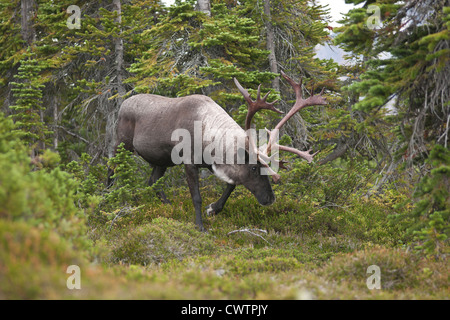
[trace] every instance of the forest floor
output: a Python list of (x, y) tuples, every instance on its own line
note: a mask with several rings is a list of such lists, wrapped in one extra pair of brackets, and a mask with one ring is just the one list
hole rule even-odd
[[(0, 270), (0, 298), (53, 299), (449, 299), (448, 265), (446, 261), (420, 257), (402, 243), (401, 228), (389, 218), (393, 210), (391, 204), (381, 199), (354, 199), (341, 206), (316, 204), (310, 200), (295, 199), (288, 195), (279, 195), (275, 205), (262, 208), (245, 188), (237, 188), (229, 200), (223, 212), (213, 217), (204, 217), (204, 224), (208, 232), (198, 232), (193, 223), (193, 208), (188, 190), (178, 190), (168, 195), (173, 204), (149, 204), (137, 209), (125, 209), (99, 215), (89, 220), (89, 237), (92, 242), (88, 253), (69, 246), (55, 234), (40, 231), (25, 224), (0, 220), (3, 245), (4, 270)], [(204, 206), (214, 201), (220, 193), (202, 188)], [(66, 268), (70, 265), (80, 266), (80, 279), (70, 278), (76, 274)], [(68, 286), (78, 280), (81, 289), (69, 290)]]

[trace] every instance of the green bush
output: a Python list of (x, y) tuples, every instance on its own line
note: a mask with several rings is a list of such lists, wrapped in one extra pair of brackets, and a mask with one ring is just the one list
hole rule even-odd
[(117, 149), (116, 155), (108, 160), (108, 165), (114, 170), (114, 174), (112, 177), (114, 180), (114, 184), (108, 190), (104, 197), (104, 205), (111, 208), (116, 208), (119, 206), (137, 206), (143, 203), (150, 202), (154, 199), (156, 194), (153, 190), (159, 188), (164, 178), (161, 179), (151, 187), (147, 186), (147, 181), (150, 176), (149, 172), (141, 172), (142, 170), (138, 163), (139, 159), (133, 155), (133, 153), (125, 149), (122, 142)]
[(0, 299), (38, 299), (43, 297), (56, 298), (66, 291), (66, 280), (68, 276), (65, 272), (68, 265), (81, 265), (86, 262), (80, 252), (74, 251), (70, 243), (54, 232), (31, 226), (27, 222), (8, 221), (0, 218)]
[(286, 194), (295, 197), (301, 197), (323, 205), (343, 205), (353, 196), (362, 195), (367, 192), (372, 173), (366, 165), (353, 161), (335, 167), (330, 163), (323, 165), (315, 163), (310, 164), (305, 161), (293, 160), (289, 165), (290, 169), (287, 172), (281, 171), (282, 181), (282, 186), (275, 189), (278, 194)]
[(54, 166), (54, 161), (58, 159), (47, 151), (44, 155), (36, 157), (31, 162), (26, 148), (13, 132), (14, 124), (9, 120), (0, 116), (0, 218), (13, 221), (25, 221), (30, 225), (46, 230), (52, 230), (79, 246), (86, 246), (86, 229), (84, 212), (77, 207), (75, 203), (76, 199), (74, 194), (78, 184), (69, 173), (65, 172), (58, 167), (54, 168), (47, 168), (47, 166)]
[(450, 151), (440, 145), (436, 145), (431, 152), (427, 162), (432, 166), (429, 175), (423, 177), (419, 183), (414, 196), (417, 200), (416, 206), (412, 213), (415, 221), (414, 225), (410, 230), (415, 236), (415, 240), (417, 243), (416, 249), (420, 250), (428, 254), (434, 254), (438, 257), (449, 253), (448, 242), (450, 234), (449, 222), (450, 216), (450, 183), (449, 179), (450, 173)]
[(85, 153), (84, 152), (81, 156), (79, 161), (72, 161), (64, 166), (62, 166), (66, 172), (70, 173), (78, 183), (76, 193), (77, 202), (81, 208), (90, 209), (88, 213), (91, 213), (96, 205), (102, 200), (105, 187), (104, 182), (106, 179), (106, 166), (102, 164), (93, 165), (91, 156)]

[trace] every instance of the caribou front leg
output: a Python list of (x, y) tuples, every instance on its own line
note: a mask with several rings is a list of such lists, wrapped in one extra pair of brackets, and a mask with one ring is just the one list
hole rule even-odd
[(219, 213), (223, 208), (227, 200), (231, 194), (234, 190), (236, 186), (232, 184), (227, 184), (226, 190), (224, 192), (220, 199), (214, 203), (210, 204), (207, 208), (206, 212), (208, 216), (211, 216)]
[(195, 210), (195, 223), (197, 227), (200, 231), (207, 231), (203, 226), (202, 219), (202, 210), (201, 212), (202, 201), (199, 188), (199, 184), (198, 169), (195, 165), (189, 164), (185, 164), (185, 168), (187, 180), (193, 203)]

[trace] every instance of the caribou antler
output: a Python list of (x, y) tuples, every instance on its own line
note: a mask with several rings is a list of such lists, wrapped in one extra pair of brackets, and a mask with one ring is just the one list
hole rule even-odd
[(327, 103), (325, 99), (322, 95), (324, 90), (324, 87), (318, 96), (312, 92), (310, 97), (306, 99), (303, 99), (302, 90), (301, 85), (302, 87), (302, 81), (299, 83), (297, 83), (290, 78), (283, 72), (281, 70), (281, 75), (289, 82), (294, 89), (296, 96), (296, 101), (294, 105), (288, 113), (277, 125), (274, 129), (279, 129), (296, 113), (302, 109), (309, 106), (318, 105), (326, 105)]
[(251, 121), (253, 117), (256, 112), (262, 109), (268, 109), (274, 111), (278, 113), (283, 114), (283, 112), (275, 108), (274, 105), (278, 100), (268, 103), (266, 100), (270, 92), (270, 91), (261, 99), (260, 95), (260, 91), (261, 85), (258, 86), (257, 97), (255, 101), (252, 100), (247, 90), (242, 87), (236, 78), (234, 78), (235, 84), (247, 102), (248, 106), (248, 112), (246, 118), (245, 126), (245, 130), (250, 129)]
[[(280, 176), (273, 171), (268, 164), (268, 162), (274, 161), (282, 168), (286, 168), (284, 165), (285, 161), (274, 159), (275, 155), (269, 156), (271, 154), (272, 148), (277, 148), (280, 150), (290, 152), (296, 154), (310, 163), (318, 152), (311, 154), (311, 150), (303, 151), (290, 147), (279, 145), (275, 140), (278, 135), (279, 129), (296, 113), (306, 107), (316, 105), (326, 105), (327, 103), (324, 97), (322, 96), (324, 88), (319, 95), (314, 95), (313, 90), (311, 95), (308, 99), (303, 99), (302, 90), (302, 81), (297, 83), (286, 75), (283, 71), (281, 74), (290, 84), (293, 88), (296, 96), (296, 102), (289, 112), (285, 115), (272, 131), (267, 130), (269, 134), (269, 138), (265, 152), (258, 150), (255, 143), (249, 134), (250, 146), (253, 150), (258, 155), (258, 159), (262, 165), (268, 169), (275, 182), (279, 181)], [(246, 117), (245, 130), (250, 128), (252, 118), (256, 112), (262, 109), (268, 109), (279, 113), (283, 113), (274, 107), (274, 105), (277, 101), (271, 103), (267, 103), (266, 100), (270, 92), (265, 95), (261, 100), (260, 95), (260, 89), (261, 85), (258, 86), (257, 98), (256, 101), (251, 100), (250, 95), (247, 90), (242, 87), (235, 77), (234, 82), (248, 104), (248, 112)]]
[(309, 106), (318, 105), (326, 105), (327, 103), (325, 99), (322, 95), (324, 90), (324, 87), (318, 96), (314, 94), (312, 89), (312, 94), (308, 99), (303, 99), (302, 90), (302, 81), (297, 83), (289, 77), (281, 70), (281, 75), (288, 81), (293, 88), (295, 92), (296, 97), (296, 101), (294, 105), (288, 113), (282, 119), (276, 126), (272, 132), (269, 131), (269, 139), (266, 152), (268, 154), (270, 154), (272, 146), (278, 147), (278, 149), (289, 152), (294, 153), (298, 155), (309, 162), (309, 163), (313, 161), (313, 157), (318, 153), (310, 154), (311, 149), (305, 152), (289, 147), (276, 144), (275, 137), (278, 133), (277, 131), (296, 113), (302, 109)]

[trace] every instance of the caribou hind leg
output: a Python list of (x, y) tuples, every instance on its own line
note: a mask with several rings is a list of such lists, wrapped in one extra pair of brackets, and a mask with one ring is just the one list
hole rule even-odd
[(195, 223), (197, 227), (200, 231), (206, 231), (203, 225), (202, 220), (202, 210), (201, 212), (202, 201), (199, 188), (199, 178), (198, 169), (195, 165), (189, 164), (185, 164), (185, 168), (187, 180), (193, 203), (195, 210)]

